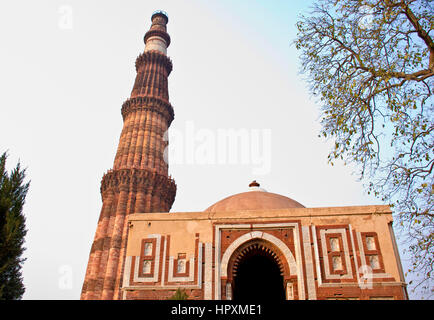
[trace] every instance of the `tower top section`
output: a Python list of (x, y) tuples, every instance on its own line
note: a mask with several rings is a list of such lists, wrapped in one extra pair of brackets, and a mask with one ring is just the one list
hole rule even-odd
[(158, 16), (164, 19), (165, 20), (165, 24), (169, 23), (168, 22), (168, 16), (167, 12), (161, 10), (158, 10), (154, 11), (151, 17), (151, 21), (154, 22), (154, 18), (156, 18)]
[(152, 24), (149, 30), (144, 37), (145, 47), (145, 51), (158, 51), (166, 55), (167, 53), (167, 48), (170, 44), (170, 37), (167, 31), (168, 16), (166, 12), (162, 11), (155, 11), (151, 17)]

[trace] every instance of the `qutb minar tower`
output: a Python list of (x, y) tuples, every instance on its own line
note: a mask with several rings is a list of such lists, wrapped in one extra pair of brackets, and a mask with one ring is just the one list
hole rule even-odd
[(168, 77), (172, 69), (172, 63), (166, 54), (171, 39), (166, 30), (169, 17), (163, 12), (159, 11), (152, 14), (150, 30), (144, 35), (145, 49), (135, 62), (137, 74), (130, 98), (122, 106), (121, 111), (124, 123), (113, 167), (103, 176), (100, 189), (103, 203), (89, 259), (80, 299), (120, 299), (128, 233), (128, 215), (135, 213), (158, 212), (168, 212), (174, 202), (176, 191), (176, 184), (168, 175), (168, 164), (165, 158), (165, 150), (168, 143), (165, 134), (174, 118), (174, 110), (169, 102), (168, 85)]

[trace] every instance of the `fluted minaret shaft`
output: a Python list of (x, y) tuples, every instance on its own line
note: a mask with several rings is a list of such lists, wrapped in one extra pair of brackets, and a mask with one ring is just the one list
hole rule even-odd
[(170, 37), (165, 30), (169, 18), (163, 12), (157, 12), (152, 15), (152, 24), (149, 31), (144, 35), (145, 51), (136, 59), (136, 68), (137, 74), (130, 98), (122, 106), (121, 112), (124, 122), (113, 166), (104, 176), (101, 183), (102, 208), (90, 255), (82, 291), (81, 299), (121, 299), (120, 290), (128, 232), (128, 215), (132, 213), (161, 212), (168, 212), (173, 204), (176, 192), (176, 186), (173, 180), (168, 177), (168, 164), (163, 155), (168, 143), (165, 135), (174, 117), (173, 108), (169, 102), (168, 85), (168, 77), (172, 69), (171, 60), (166, 56), (167, 48), (170, 44)]

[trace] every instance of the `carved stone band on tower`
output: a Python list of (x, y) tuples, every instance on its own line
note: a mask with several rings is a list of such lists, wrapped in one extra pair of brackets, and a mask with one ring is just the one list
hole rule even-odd
[(124, 123), (112, 169), (103, 176), (101, 184), (102, 207), (89, 259), (81, 295), (81, 299), (119, 299), (122, 282), (128, 232), (128, 215), (135, 213), (158, 212), (168, 212), (173, 204), (176, 193), (176, 184), (168, 175), (168, 164), (163, 155), (168, 143), (165, 134), (174, 118), (174, 110), (169, 102), (168, 85), (168, 77), (172, 69), (172, 62), (166, 55), (171, 40), (166, 28), (169, 19), (163, 11), (153, 13), (151, 27), (144, 37), (145, 47), (144, 51), (137, 59), (135, 65), (137, 73), (130, 98), (122, 106), (121, 111)]

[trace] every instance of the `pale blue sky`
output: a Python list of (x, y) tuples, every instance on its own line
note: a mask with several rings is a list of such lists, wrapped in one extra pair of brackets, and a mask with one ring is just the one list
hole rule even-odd
[[(2, 42), (0, 53), (0, 115), (2, 122), (0, 129), (0, 151), (9, 150), (9, 168), (19, 159), (28, 170), (28, 176), (32, 181), (25, 209), (28, 231), (25, 255), (28, 259), (24, 266), (25, 299), (78, 299), (101, 206), (99, 188), (103, 173), (112, 167), (122, 126), (121, 105), (130, 95), (135, 76), (134, 60), (144, 49), (143, 36), (150, 26), (150, 18), (153, 10), (166, 10), (169, 16), (168, 31), (172, 39), (168, 52), (174, 67), (169, 79), (169, 94), (176, 116), (171, 128), (185, 133), (186, 124), (193, 122), (195, 128), (215, 131), (221, 129), (271, 130), (272, 141), (270, 173), (259, 176), (252, 175), (252, 165), (225, 165), (169, 164), (169, 170), (178, 185), (177, 197), (171, 211), (201, 211), (226, 196), (244, 191), (254, 178), (268, 191), (288, 196), (309, 207), (381, 204), (380, 200), (364, 195), (362, 185), (349, 167), (327, 165), (327, 155), (331, 144), (319, 139), (318, 107), (309, 97), (306, 84), (298, 74), (299, 63), (296, 50), (290, 43), (296, 37), (296, 17), (307, 9), (311, 1), (87, 1), (3, 1), (0, 6), (0, 30)], [(64, 8), (71, 11), (71, 28), (64, 28)], [(64, 286), (64, 275), (71, 275), (71, 282)]]

